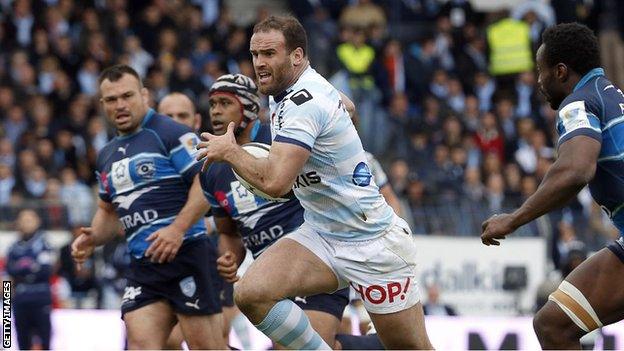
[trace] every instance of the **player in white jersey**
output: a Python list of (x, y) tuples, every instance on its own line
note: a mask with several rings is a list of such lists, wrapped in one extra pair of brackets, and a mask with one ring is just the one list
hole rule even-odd
[(227, 133), (221, 136), (203, 133), (198, 158), (206, 162), (221, 161), (231, 164), (235, 171), (254, 186), (273, 197), (280, 197), (293, 189), (305, 210), (303, 225), (273, 245), (252, 264), (235, 289), (235, 301), (243, 313), (264, 333), (275, 342), (292, 349), (326, 349), (330, 347), (314, 332), (302, 310), (285, 297), (327, 293), (351, 285), (362, 298), (383, 343), (386, 348), (417, 349), (432, 348), (425, 330), (424, 319), (416, 282), (416, 249), (407, 224), (395, 214), (385, 201), (372, 177), (361, 142), (340, 97), (339, 92), (308, 65), (306, 33), (300, 23), (293, 17), (271, 17), (254, 26), (250, 47), (260, 91), (271, 96), (271, 123), (274, 140), (268, 158), (255, 158), (237, 145), (234, 135), (234, 124), (229, 124)]

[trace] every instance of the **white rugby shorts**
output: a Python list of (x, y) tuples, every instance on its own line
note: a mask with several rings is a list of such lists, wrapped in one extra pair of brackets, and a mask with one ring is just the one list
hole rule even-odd
[(388, 314), (408, 309), (418, 303), (420, 299), (416, 271), (416, 246), (408, 225), (403, 219), (397, 217), (393, 224), (380, 236), (371, 240), (355, 241), (339, 240), (321, 235), (305, 223), (298, 229), (290, 233), (284, 237), (296, 241), (310, 250), (332, 269), (338, 280), (340, 289), (351, 286), (362, 300), (367, 311), (378, 314)]

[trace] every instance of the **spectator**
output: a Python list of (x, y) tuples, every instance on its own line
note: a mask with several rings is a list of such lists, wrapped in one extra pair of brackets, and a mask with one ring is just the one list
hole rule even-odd
[(440, 295), (440, 290), (438, 286), (434, 284), (432, 284), (427, 287), (427, 302), (423, 306), (423, 308), (425, 315), (435, 315), (454, 316), (458, 315), (453, 307), (445, 303), (441, 303), (439, 299)]
[[(0, 162), (0, 206), (4, 207), (9, 205), (10, 201), (11, 195), (15, 186), (16, 182), (12, 169), (8, 164)], [(2, 220), (6, 220), (6, 218), (2, 218)]]
[(7, 258), (7, 272), (15, 284), (13, 299), (14, 318), (18, 338), (19, 348), (25, 350), (32, 349), (35, 335), (40, 339), (40, 349), (50, 349), (51, 327), (51, 319), (50, 315), (52, 299), (49, 280), (52, 274), (52, 264), (54, 260), (54, 254), (44, 237), (44, 233), (39, 230), (41, 222), (39, 217), (33, 209), (26, 209), (19, 212), (16, 222), (19, 237), (18, 241), (11, 246)]
[(78, 180), (75, 171), (71, 168), (64, 168), (61, 172), (61, 181), (60, 196), (62, 203), (68, 208), (69, 222), (70, 226), (77, 226), (83, 223), (88, 223), (92, 217), (95, 209), (95, 203), (92, 191), (84, 184)]

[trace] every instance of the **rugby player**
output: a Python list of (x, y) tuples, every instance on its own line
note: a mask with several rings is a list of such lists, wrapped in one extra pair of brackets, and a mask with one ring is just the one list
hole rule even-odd
[[(495, 215), (483, 223), (482, 241), (486, 245), (500, 245), (499, 241), (519, 227), (558, 207), (563, 206), (588, 184), (594, 199), (609, 215), (615, 226), (624, 233), (624, 141), (624, 93), (605, 77), (600, 65), (599, 46), (597, 39), (590, 29), (576, 22), (551, 27), (545, 30), (542, 36), (543, 41), (536, 54), (539, 87), (551, 107), (558, 110), (557, 122), (558, 140), (558, 158), (550, 168), (536, 192), (518, 209), (512, 213)], [(581, 349), (579, 338), (588, 332), (624, 318), (624, 239), (620, 237), (581, 264), (570, 273), (535, 316), (534, 327), (542, 347), (546, 349)]]
[[(169, 116), (177, 122), (187, 126), (197, 133), (200, 131), (201, 123), (201, 115), (197, 112), (194, 104), (188, 96), (182, 93), (177, 92), (173, 92), (163, 97), (159, 103), (157, 109), (158, 113)], [(233, 298), (233, 288), (232, 283), (224, 282), (223, 287), (220, 293), (223, 315), (223, 335), (226, 345), (229, 339), (229, 333), (232, 320), (239, 312), (234, 303)], [(179, 323), (175, 325), (167, 342), (167, 349), (179, 348), (183, 340), (182, 332)], [(211, 235), (215, 229), (213, 215), (205, 217), (206, 230), (212, 240), (216, 235)], [(215, 246), (216, 249), (216, 242), (212, 241)]]
[(416, 248), (408, 226), (385, 201), (372, 177), (360, 139), (337, 90), (308, 64), (306, 32), (294, 17), (271, 16), (254, 26), (250, 49), (260, 92), (270, 96), (270, 117), (273, 142), (268, 158), (254, 158), (236, 143), (234, 122), (228, 125), (225, 134), (218, 136), (203, 132), (198, 159), (205, 159), (204, 167), (215, 161), (228, 162), (235, 171), (254, 186), (272, 197), (282, 197), (293, 189), (304, 210), (304, 224), (269, 247), (251, 266), (235, 287), (235, 303), (256, 327), (275, 342), (288, 348), (329, 349), (329, 345), (314, 331), (303, 311), (287, 297), (306, 296), (334, 292), (350, 285), (361, 295), (382, 342), (386, 348), (419, 349), (432, 348), (426, 333), (416, 280)]
[(97, 161), (97, 178), (100, 185), (98, 207), (90, 228), (84, 228), (72, 245), (72, 255), (79, 265), (92, 254), (94, 247), (104, 244), (118, 233), (120, 223), (124, 230), (131, 258), (127, 276), (127, 285), (122, 301), (122, 317), (125, 322), (129, 349), (162, 349), (176, 320), (180, 323), (185, 340), (191, 349), (224, 349), (226, 345), (222, 337), (222, 316), (218, 293), (219, 289), (216, 267), (216, 252), (208, 240), (202, 219), (209, 207), (201, 192), (198, 175), (201, 165), (194, 160), (197, 137), (190, 129), (148, 108), (148, 91), (144, 88), (137, 72), (127, 65), (117, 65), (105, 69), (100, 76), (100, 102), (109, 121), (116, 127), (118, 135), (100, 151)]

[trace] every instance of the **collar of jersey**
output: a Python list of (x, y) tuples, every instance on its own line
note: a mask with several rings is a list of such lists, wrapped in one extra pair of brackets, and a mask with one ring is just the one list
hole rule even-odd
[(259, 120), (255, 120), (250, 135), (250, 140), (254, 142), (257, 137), (260, 127), (261, 124)]
[[(151, 108), (149, 108), (147, 114), (145, 115), (141, 124), (141, 127), (142, 127), (151, 119), (154, 114), (155, 116), (155, 111)], [(139, 132), (140, 132), (142, 128), (139, 128), (136, 131), (130, 134), (124, 135), (119, 135), (115, 138), (118, 140), (124, 140), (129, 138), (135, 135)]]
[(274, 100), (277, 104), (278, 103), (287, 95), (291, 92), (292, 92), (292, 87), (305, 75), (312, 69), (311, 65), (308, 64), (308, 66), (301, 75), (298, 80), (282, 92), (274, 96)]
[(573, 91), (576, 91), (584, 86), (590, 80), (595, 77), (602, 76), (604, 76), (604, 70), (601, 68), (594, 68), (584, 75), (574, 88)]

